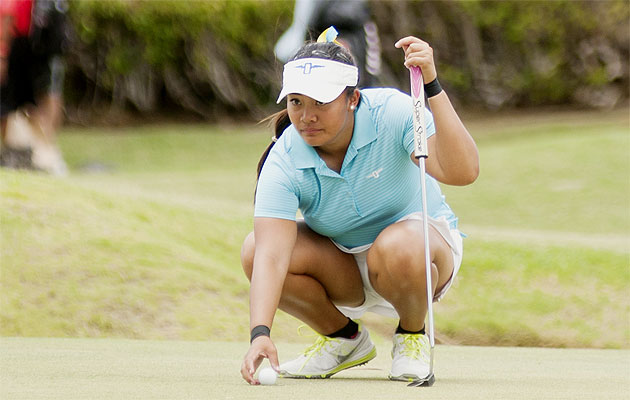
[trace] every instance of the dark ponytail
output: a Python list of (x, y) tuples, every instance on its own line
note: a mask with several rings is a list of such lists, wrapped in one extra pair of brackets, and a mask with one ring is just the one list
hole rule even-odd
[(257, 179), (260, 177), (261, 171), (270, 151), (275, 143), (281, 136), (285, 129), (291, 125), (291, 122), (289, 118), (287, 109), (286, 108), (267, 117), (260, 122), (267, 122), (273, 129), (274, 134), (272, 137), (272, 141), (263, 153), (258, 163), (257, 170)]

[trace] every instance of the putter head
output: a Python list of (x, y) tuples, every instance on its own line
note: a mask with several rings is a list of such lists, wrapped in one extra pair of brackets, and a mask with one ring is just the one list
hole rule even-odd
[(416, 380), (412, 382), (407, 385), (409, 387), (428, 387), (432, 386), (435, 382), (435, 377), (433, 373), (430, 374), (430, 375), (422, 379)]

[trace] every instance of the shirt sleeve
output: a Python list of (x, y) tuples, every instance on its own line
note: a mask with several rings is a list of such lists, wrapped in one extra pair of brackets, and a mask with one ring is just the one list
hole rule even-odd
[(291, 220), (296, 220), (296, 214), (299, 206), (298, 193), (290, 177), (289, 172), (293, 169), (277, 154), (272, 151), (269, 156), (264, 165), (259, 178), (256, 191), (254, 217), (267, 217)]

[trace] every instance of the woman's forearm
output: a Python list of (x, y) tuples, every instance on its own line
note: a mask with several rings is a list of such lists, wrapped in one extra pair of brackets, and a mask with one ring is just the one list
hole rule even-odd
[(453, 185), (466, 185), (475, 181), (479, 173), (479, 158), (476, 144), (453, 107), (446, 93), (443, 91), (429, 99), (429, 104), (433, 113), (436, 130), (436, 134), (430, 138), (429, 147), (430, 154), (427, 160), (427, 171), (441, 182)]
[(291, 256), (297, 235), (297, 229), (295, 221), (291, 221), (272, 218), (256, 218), (254, 223), (255, 245), (255, 251), (250, 290), (250, 329), (261, 324), (271, 328), (274, 316), (279, 304), (280, 297), (288, 269)]
[(254, 261), (254, 266), (250, 289), (250, 329), (259, 325), (264, 325), (271, 328), (276, 310), (277, 310), (282, 289), (286, 275), (286, 268), (280, 267), (281, 261), (266, 257), (259, 257), (256, 255)]

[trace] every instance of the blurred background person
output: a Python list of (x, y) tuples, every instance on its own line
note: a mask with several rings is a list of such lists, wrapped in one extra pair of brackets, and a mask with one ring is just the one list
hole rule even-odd
[(22, 168), (42, 170), (57, 175), (66, 174), (67, 168), (56, 143), (56, 134), (63, 120), (63, 82), (65, 69), (63, 59), (63, 54), (67, 37), (66, 20), (67, 0), (3, 0), (0, 9), (2, 25), (0, 30), (1, 84), (0, 92), (1, 98), (0, 108), (1, 132), (0, 165), (11, 168)]
[(379, 86), (379, 78), (381, 71), (381, 48), (377, 26), (371, 19), (368, 2), (364, 0), (296, 0), (292, 25), (280, 38), (276, 44), (274, 51), (277, 58), (285, 64), (307, 40), (313, 40), (329, 26), (334, 26), (339, 33), (339, 39), (352, 53), (360, 68), (360, 77), (359, 88)]

